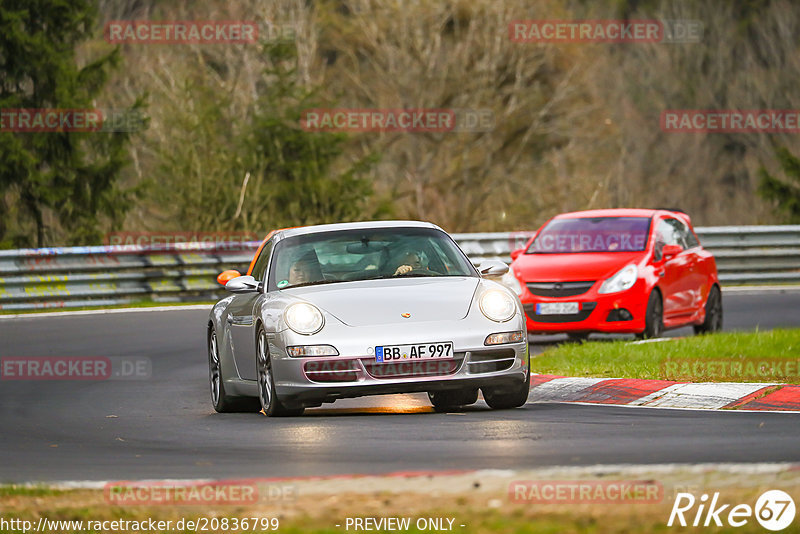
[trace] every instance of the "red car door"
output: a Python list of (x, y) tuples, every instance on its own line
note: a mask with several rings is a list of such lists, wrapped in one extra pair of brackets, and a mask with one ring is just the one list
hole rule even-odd
[[(658, 221), (655, 232), (655, 253), (654, 262), (656, 266), (656, 272), (660, 278), (658, 285), (662, 292), (664, 318), (665, 322), (678, 320), (682, 316), (692, 312), (692, 288), (690, 278), (690, 271), (693, 261), (693, 254), (685, 249), (676, 227), (671, 221), (680, 222), (673, 219), (663, 219)], [(663, 251), (667, 247), (667, 252)]]
[(712, 263), (711, 254), (702, 249), (696, 237), (688, 225), (681, 223), (683, 227), (681, 232), (685, 243), (687, 254), (690, 254), (690, 270), (688, 287), (691, 294), (691, 301), (690, 308), (693, 313), (698, 311), (704, 307), (711, 282), (710, 272)]
[(683, 287), (685, 306), (684, 314), (694, 314), (704, 307), (710, 279), (708, 275), (709, 267), (707, 260), (710, 255), (699, 246), (699, 242), (686, 223), (677, 219), (667, 219), (667, 223), (674, 228), (680, 244), (684, 248), (685, 262), (685, 269)]

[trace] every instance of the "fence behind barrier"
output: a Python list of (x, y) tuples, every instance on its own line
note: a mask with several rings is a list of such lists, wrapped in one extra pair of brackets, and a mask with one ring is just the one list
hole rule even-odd
[[(244, 272), (259, 242), (237, 243), (234, 249), (229, 244), (201, 243), (176, 243), (155, 248), (135, 245), (76, 247), (10, 250), (0, 251), (0, 309), (13, 310), (120, 304), (141, 299), (169, 302), (213, 299), (225, 293), (214, 278), (223, 269), (236, 268)], [(800, 283), (800, 225), (772, 226), (701, 227), (696, 230), (703, 246), (713, 252), (717, 260), (721, 282), (726, 285), (747, 284)], [(476, 265), (485, 259), (499, 259), (509, 262), (511, 251), (525, 244), (533, 232), (456, 234), (452, 235)]]

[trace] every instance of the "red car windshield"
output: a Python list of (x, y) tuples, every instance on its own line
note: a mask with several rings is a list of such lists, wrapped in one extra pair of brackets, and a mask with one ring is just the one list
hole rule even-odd
[(593, 218), (577, 218), (553, 219), (542, 230), (528, 249), (525, 254), (542, 253), (558, 254), (563, 253), (606, 252), (624, 252), (643, 251), (646, 247), (650, 226), (650, 217), (595, 217)]

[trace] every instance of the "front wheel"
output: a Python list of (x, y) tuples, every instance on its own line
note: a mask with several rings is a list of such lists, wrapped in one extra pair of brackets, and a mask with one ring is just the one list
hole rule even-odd
[(444, 391), (432, 392), (428, 392), (428, 397), (436, 412), (446, 412), (456, 410), (464, 406), (474, 404), (478, 399), (478, 389), (467, 390)]
[(208, 341), (209, 380), (212, 404), (215, 410), (220, 413), (241, 412), (250, 412), (258, 410), (252, 398), (235, 397), (227, 394), (225, 389), (222, 370), (216, 331), (211, 327)]
[(257, 377), (259, 400), (264, 414), (269, 417), (292, 416), (299, 416), (304, 412), (304, 408), (289, 408), (283, 405), (278, 398), (276, 392), (272, 364), (269, 352), (266, 334), (261, 326), (258, 331), (256, 352), (257, 360)]
[(662, 335), (664, 330), (663, 319), (663, 304), (661, 296), (658, 290), (654, 289), (651, 293), (648, 302), (645, 320), (645, 330), (636, 336), (640, 339), (658, 338)]
[(488, 406), (493, 409), (509, 409), (523, 406), (527, 401), (530, 390), (530, 366), (528, 366), (524, 382), (510, 389), (502, 390), (498, 391), (493, 388), (482, 388), (484, 399)]
[(705, 321), (700, 325), (695, 325), (694, 330), (696, 334), (701, 334), (717, 332), (721, 330), (723, 321), (722, 299), (720, 290), (718, 286), (714, 285), (710, 291), (705, 306)]

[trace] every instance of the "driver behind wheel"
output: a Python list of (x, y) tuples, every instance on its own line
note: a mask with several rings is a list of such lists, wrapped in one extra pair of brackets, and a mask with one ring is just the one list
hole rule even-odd
[(427, 265), (423, 261), (422, 256), (420, 253), (413, 251), (409, 251), (399, 256), (399, 264), (394, 273), (394, 277), (400, 275), (413, 271), (428, 270)]
[(288, 274), (288, 284), (293, 286), (296, 285), (317, 282), (324, 280), (324, 278), (318, 258), (314, 251), (308, 251), (295, 261), (290, 267)]

